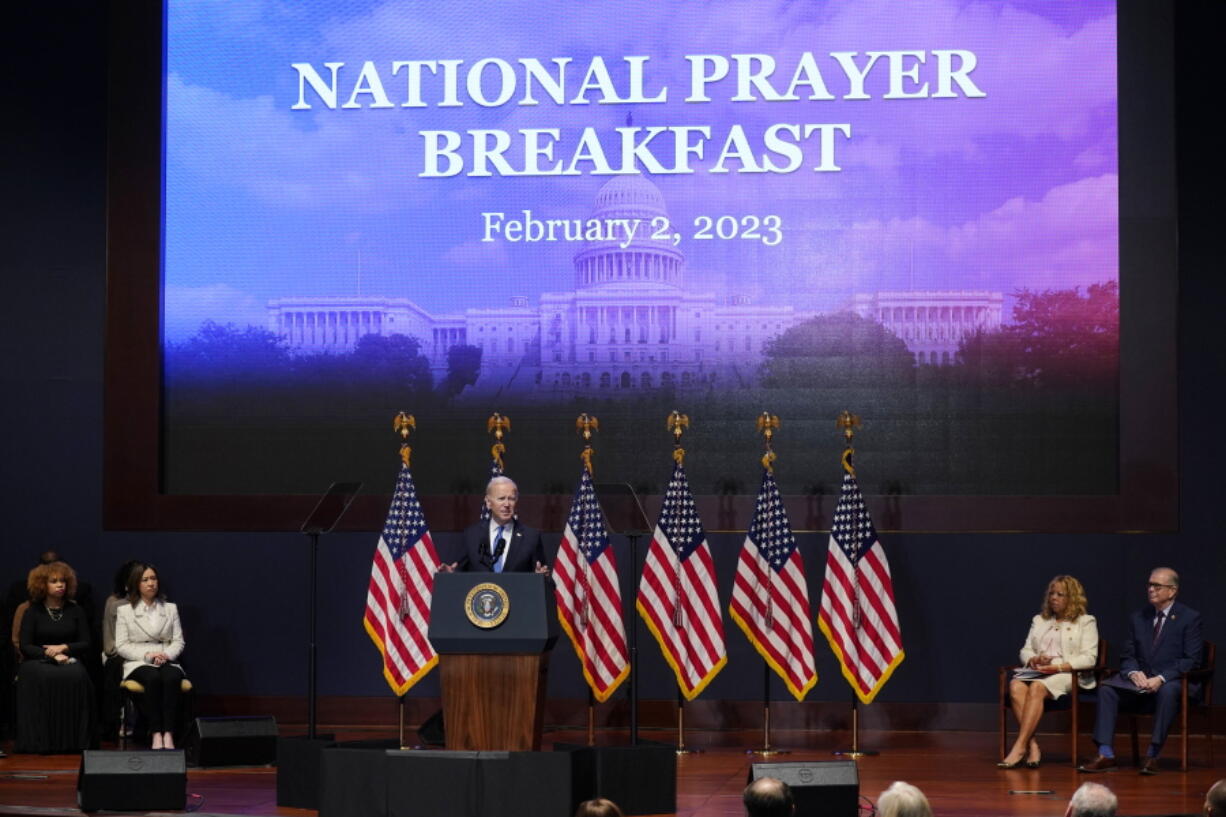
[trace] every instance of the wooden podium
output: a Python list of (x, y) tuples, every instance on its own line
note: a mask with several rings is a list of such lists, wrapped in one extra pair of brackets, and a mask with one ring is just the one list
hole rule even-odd
[(559, 634), (552, 581), (535, 573), (467, 573), (435, 574), (428, 638), (439, 656), (447, 750), (490, 751), (536, 751), (540, 749), (549, 654)]

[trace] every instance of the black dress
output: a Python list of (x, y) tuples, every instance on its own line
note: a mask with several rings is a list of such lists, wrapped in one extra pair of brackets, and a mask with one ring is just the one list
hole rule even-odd
[[(22, 620), (20, 642), (23, 659), (17, 674), (17, 716), (16, 751), (26, 753), (61, 753), (78, 752), (94, 745), (96, 709), (94, 687), (81, 660), (90, 649), (89, 624), (83, 608), (69, 601), (56, 621), (43, 603), (31, 603)], [(78, 660), (71, 663), (58, 663), (45, 657), (42, 644), (68, 644), (68, 655)]]

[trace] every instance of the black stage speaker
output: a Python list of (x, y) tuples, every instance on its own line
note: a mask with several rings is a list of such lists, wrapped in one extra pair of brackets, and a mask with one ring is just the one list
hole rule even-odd
[(792, 790), (796, 805), (796, 817), (858, 817), (859, 791), (858, 771), (854, 760), (834, 760), (828, 761), (784, 762), (774, 763), (754, 763), (751, 767), (748, 783), (763, 777), (773, 777), (787, 784)]
[(182, 810), (186, 804), (186, 759), (182, 750), (134, 751), (108, 751), (86, 750), (82, 755), (77, 787), (79, 808), (83, 811), (149, 811)]
[(197, 717), (193, 723), (187, 743), (189, 760), (196, 766), (269, 765), (274, 763), (276, 758), (278, 729), (273, 716), (249, 716), (245, 717)]

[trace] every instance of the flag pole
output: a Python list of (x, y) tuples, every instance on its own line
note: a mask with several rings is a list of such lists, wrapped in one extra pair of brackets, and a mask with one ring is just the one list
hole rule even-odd
[(587, 722), (587, 746), (595, 746), (595, 703), (594, 694), (589, 686), (588, 693)]
[(401, 750), (405, 750), (411, 747), (406, 746), (405, 737), (405, 695), (401, 695), (398, 699), (399, 731), (399, 737), (398, 742)]
[[(855, 470), (853, 462), (854, 450), (852, 443), (856, 427), (860, 427), (860, 418), (845, 409), (836, 420), (836, 426), (842, 430), (845, 439), (846, 447), (842, 455), (842, 464), (846, 472), (855, 477)], [(879, 755), (878, 751), (861, 749), (859, 745), (859, 721), (858, 696), (853, 688), (851, 702), (851, 710), (852, 744), (850, 750), (836, 749), (831, 753), (837, 756), (856, 758)], [(858, 627), (861, 615), (859, 582), (857, 576), (853, 574), (852, 585), (855, 590), (853, 600), (853, 626)], [(858, 574), (858, 562), (853, 569)]]
[[(763, 729), (763, 743), (761, 749), (750, 749), (745, 752), (766, 757), (790, 752), (773, 748), (770, 743), (770, 666), (763, 657), (763, 710), (764, 714)], [(772, 464), (777, 458), (772, 448), (772, 437), (780, 425), (778, 416), (765, 411), (756, 419), (757, 430), (763, 435), (765, 452), (761, 459), (762, 466), (768, 471), (773, 471)], [(768, 628), (772, 626), (773, 612), (773, 587), (768, 590), (765, 623)], [(769, 577), (773, 584), (773, 571), (768, 570)]]

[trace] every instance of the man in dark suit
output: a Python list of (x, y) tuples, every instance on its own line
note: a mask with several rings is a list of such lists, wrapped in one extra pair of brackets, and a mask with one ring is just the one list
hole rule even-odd
[(1176, 600), (1179, 589), (1179, 576), (1173, 569), (1162, 567), (1151, 571), (1147, 587), (1149, 606), (1131, 615), (1128, 636), (1122, 647), (1120, 672), (1099, 685), (1097, 713), (1094, 738), (1099, 747), (1099, 754), (1095, 759), (1079, 767), (1082, 772), (1102, 772), (1117, 766), (1112, 743), (1119, 708), (1153, 713), (1153, 730), (1148, 751), (1139, 771), (1146, 775), (1157, 774), (1158, 756), (1180, 705), (1180, 677), (1200, 665), (1202, 653), (1202, 621), (1199, 613)]
[(522, 523), (515, 516), (518, 494), (517, 485), (506, 476), (497, 476), (490, 480), (485, 495), (485, 503), (490, 513), (489, 522), (481, 521), (466, 529), (463, 535), (464, 553), (456, 562), (439, 566), (443, 572), (462, 571), (487, 572), (534, 572), (547, 574), (549, 570), (540, 531)]

